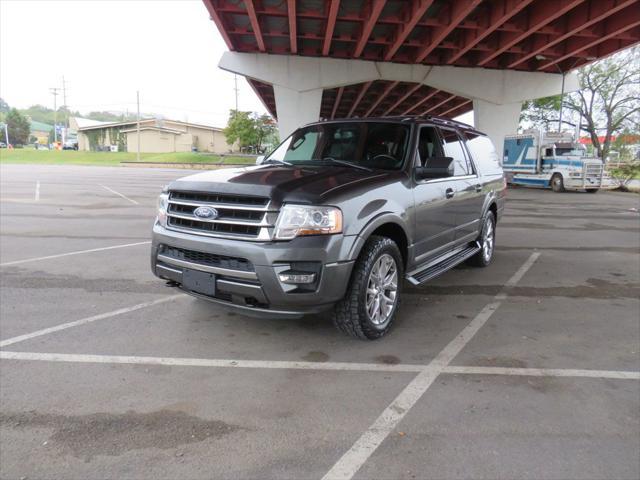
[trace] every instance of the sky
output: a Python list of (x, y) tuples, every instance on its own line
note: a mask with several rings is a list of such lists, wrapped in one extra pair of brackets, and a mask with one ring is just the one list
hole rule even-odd
[[(52, 87), (62, 88), (62, 76), (67, 84), (67, 103), (70, 109), (84, 113), (99, 110), (136, 112), (136, 90), (140, 91), (141, 113), (153, 113), (174, 119), (224, 126), (230, 109), (235, 108), (234, 75), (217, 68), (217, 61), (227, 48), (201, 0), (74, 0), (0, 0), (0, 96), (12, 107), (25, 108), (36, 103), (53, 108)], [(263, 105), (243, 78), (238, 76), (239, 109), (266, 113)], [(59, 94), (58, 106), (64, 102)]]
[[(224, 126), (231, 108), (235, 108), (234, 75), (218, 69), (217, 62), (227, 48), (201, 0), (0, 0), (0, 95), (11, 107), (24, 108), (39, 103), (53, 109), (54, 98), (49, 89), (62, 87), (64, 77), (67, 88), (67, 105), (71, 110), (83, 113), (97, 111), (136, 112), (136, 91), (140, 91), (141, 113), (161, 115), (166, 118)], [(242, 77), (238, 77), (239, 109), (267, 113), (264, 107), (251, 88)], [(464, 115), (461, 120), (471, 124), (473, 115)], [(58, 106), (63, 104), (62, 95), (58, 95)]]

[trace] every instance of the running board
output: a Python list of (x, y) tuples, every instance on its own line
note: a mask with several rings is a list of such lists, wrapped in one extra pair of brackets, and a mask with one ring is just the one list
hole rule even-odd
[(474, 242), (473, 244), (446, 258), (442, 261), (433, 265), (427, 267), (422, 270), (415, 272), (410, 276), (405, 277), (412, 285), (419, 285), (438, 276), (447, 271), (471, 257), (481, 250), (481, 248), (478, 242)]

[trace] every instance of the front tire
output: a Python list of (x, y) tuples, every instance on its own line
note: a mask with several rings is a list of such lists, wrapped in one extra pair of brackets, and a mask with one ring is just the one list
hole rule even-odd
[(401, 254), (397, 245), (394, 241), (386, 237), (372, 236), (366, 243), (355, 264), (350, 284), (345, 297), (334, 307), (333, 316), (334, 325), (341, 331), (350, 336), (365, 340), (373, 340), (383, 336), (391, 329), (399, 304), (399, 300), (403, 277), (403, 263)]
[(565, 192), (563, 177), (561, 174), (557, 173), (552, 176), (551, 181), (550, 180), (552, 190), (557, 193)]
[(478, 240), (481, 247), (480, 251), (479, 251), (468, 260), (468, 264), (478, 267), (486, 267), (491, 263), (495, 247), (495, 234), (496, 220), (493, 212), (489, 211), (486, 216), (483, 225), (482, 231)]

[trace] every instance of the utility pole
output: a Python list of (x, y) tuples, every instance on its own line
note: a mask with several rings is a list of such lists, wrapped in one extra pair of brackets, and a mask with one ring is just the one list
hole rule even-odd
[(60, 88), (54, 87), (49, 89), (54, 98), (54, 143), (57, 142), (57, 97), (59, 94)]
[(68, 128), (68, 116), (67, 95), (66, 84), (64, 74), (62, 77), (62, 83), (63, 101), (63, 105), (65, 109), (65, 128)]
[(139, 91), (137, 91), (137, 153), (136, 158), (139, 163), (140, 161), (140, 100)]
[(237, 78), (237, 74), (234, 74), (234, 78), (235, 86), (234, 91), (235, 89), (235, 110), (237, 116), (238, 110), (238, 89)]

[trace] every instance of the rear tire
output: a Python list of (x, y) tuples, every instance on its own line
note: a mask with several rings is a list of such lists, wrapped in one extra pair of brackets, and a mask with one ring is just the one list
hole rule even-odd
[(335, 326), (344, 333), (355, 338), (366, 340), (373, 340), (383, 336), (391, 329), (399, 304), (399, 300), (404, 273), (401, 253), (396, 243), (388, 237), (372, 236), (367, 241), (355, 263), (348, 289), (344, 298), (334, 307), (332, 318)]
[(557, 173), (552, 176), (552, 177), (550, 182), (552, 190), (557, 193), (565, 192), (563, 177), (561, 174)]
[(481, 250), (471, 257), (466, 262), (470, 265), (478, 267), (486, 267), (491, 263), (495, 247), (495, 231), (496, 223), (494, 213), (490, 210), (486, 216), (483, 225), (482, 231), (477, 241), (480, 242)]

